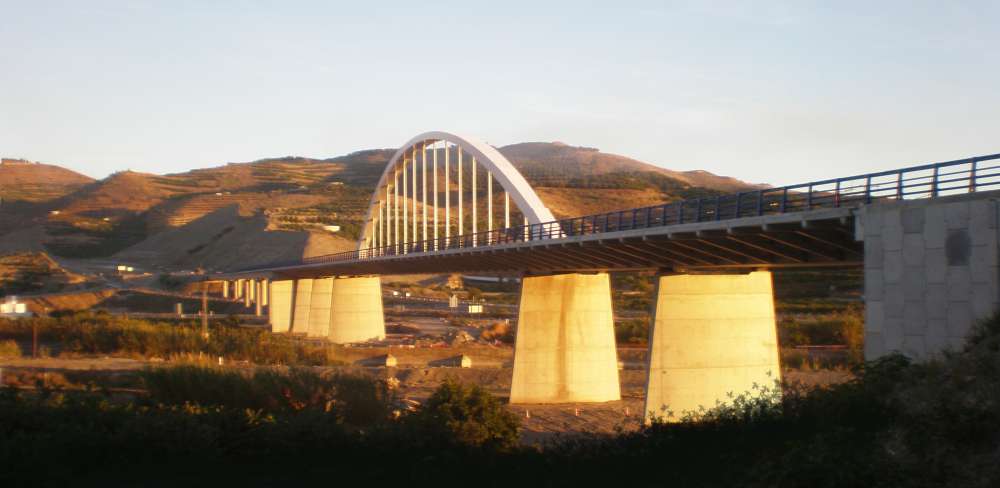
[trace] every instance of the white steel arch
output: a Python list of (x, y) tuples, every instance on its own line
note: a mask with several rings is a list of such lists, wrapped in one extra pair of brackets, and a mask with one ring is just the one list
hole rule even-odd
[[(505, 199), (509, 197), (525, 217), (527, 224), (538, 224), (555, 221), (555, 218), (517, 169), (495, 148), (477, 138), (440, 131), (431, 131), (414, 136), (396, 151), (383, 172), (370, 201), (358, 245), (359, 250), (371, 247), (373, 219), (383, 217), (380, 204), (384, 192), (385, 200), (390, 202), (395, 196), (389, 192), (389, 187), (394, 186), (400, 171), (406, 172), (406, 163), (411, 161), (408, 157), (419, 149), (425, 159), (427, 146), (442, 141), (456, 146), (490, 173), (506, 192)], [(384, 215), (388, 217), (390, 210), (386, 205)], [(461, 190), (458, 208), (461, 212)], [(510, 225), (509, 214), (504, 224)], [(416, 184), (416, 174), (413, 174), (414, 184)], [(390, 223), (387, 230), (393, 230)], [(406, 239), (414, 242), (420, 239)], [(394, 184), (389, 184), (390, 178)], [(380, 236), (385, 229), (381, 229)], [(414, 172), (417, 166), (413, 165)]]

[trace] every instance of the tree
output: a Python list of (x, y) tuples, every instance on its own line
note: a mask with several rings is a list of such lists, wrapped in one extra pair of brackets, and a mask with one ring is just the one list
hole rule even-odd
[(515, 446), (518, 441), (519, 418), (507, 411), (503, 404), (478, 385), (467, 385), (447, 379), (433, 394), (426, 403), (405, 418), (405, 422), (426, 441), (488, 448), (505, 449)]

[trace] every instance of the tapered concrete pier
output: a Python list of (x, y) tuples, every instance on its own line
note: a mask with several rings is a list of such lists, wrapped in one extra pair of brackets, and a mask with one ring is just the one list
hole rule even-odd
[(269, 285), (270, 304), (268, 308), (271, 327), (272, 332), (279, 333), (285, 333), (290, 331), (293, 305), (294, 280), (282, 280), (278, 281), (270, 281)]
[[(781, 380), (771, 272), (762, 271), (736, 275), (685, 275), (663, 276), (658, 278), (653, 329), (651, 336), (645, 419), (650, 422), (652, 415), (668, 421), (678, 421), (685, 412), (696, 412), (702, 407), (707, 409), (730, 400), (729, 394), (757, 393), (753, 385), (774, 387), (775, 380)], [(674, 416), (668, 416), (667, 411), (673, 412)]]
[(510, 403), (544, 403), (599, 402), (620, 400), (620, 393), (609, 275), (605, 273), (593, 274), (566, 274), (523, 278), (522, 283)]
[(321, 278), (313, 280), (311, 291), (309, 320), (306, 332), (309, 337), (324, 337), (328, 335), (330, 326), (331, 314), (332, 293), (334, 285), (334, 278)]
[(369, 277), (358, 277), (338, 278), (332, 281), (329, 328), (326, 334), (332, 343), (348, 343), (385, 339), (385, 328), (380, 277), (375, 276)]
[(263, 302), (262, 298), (264, 294), (265, 286), (264, 281), (260, 280), (255, 280), (255, 299), (254, 303), (255, 307), (255, 315), (259, 317), (263, 315), (264, 300)]
[(292, 308), (292, 319), (291, 332), (298, 334), (308, 334), (311, 311), (311, 304), (313, 279), (299, 279), (295, 281)]

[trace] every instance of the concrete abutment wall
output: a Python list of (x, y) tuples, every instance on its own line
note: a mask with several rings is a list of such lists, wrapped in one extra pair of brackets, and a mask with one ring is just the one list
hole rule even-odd
[(976, 322), (991, 315), (1000, 304), (1000, 262), (998, 250), (998, 201), (974, 194), (960, 196), (881, 203), (859, 208), (856, 220), (856, 238), (864, 240), (865, 254), (864, 264), (865, 324), (865, 358), (870, 360), (898, 351), (917, 360), (929, 358), (947, 348), (959, 349)]

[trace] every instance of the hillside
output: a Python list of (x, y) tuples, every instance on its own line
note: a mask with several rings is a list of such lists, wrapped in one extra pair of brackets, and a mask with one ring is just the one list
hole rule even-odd
[(239, 206), (235, 204), (228, 207), (217, 210), (180, 227), (164, 230), (114, 255), (116, 260), (170, 269), (204, 267), (210, 269), (232, 269), (271, 262), (293, 260), (304, 257), (334, 253), (351, 249), (356, 245), (354, 240), (318, 232), (280, 230), (270, 226), (267, 218), (260, 214), (248, 217), (240, 214)]
[(567, 179), (580, 178), (616, 174), (641, 173), (655, 173), (663, 175), (689, 186), (700, 187), (723, 192), (733, 192), (760, 187), (729, 177), (716, 175), (703, 170), (681, 172), (671, 170), (622, 156), (600, 152), (597, 148), (571, 146), (560, 142), (527, 142), (500, 147), (499, 151), (513, 163), (529, 180), (533, 180), (544, 186)]
[[(287, 156), (161, 175), (123, 171), (99, 181), (48, 164), (5, 164), (11, 181), (35, 184), (34, 200), (15, 201), (0, 207), (0, 250), (45, 250), (60, 256), (82, 258), (111, 256), (136, 262), (149, 261), (165, 267), (191, 267), (202, 265), (214, 268), (347, 250), (357, 238), (373, 187), (395, 150), (378, 148), (326, 159)], [(752, 184), (702, 171), (677, 172), (592, 148), (555, 143), (530, 142), (505, 146), (498, 149), (520, 170), (557, 217), (564, 218), (754, 188)], [(322, 230), (325, 225), (338, 225), (341, 231), (331, 234)], [(0, 179), (0, 185), (8, 188), (7, 179)], [(220, 237), (206, 242), (204, 235)], [(229, 227), (232, 234), (218, 234)], [(512, 215), (516, 222), (520, 217), (516, 210)], [(256, 254), (252, 249), (271, 249)]]
[(60, 197), (94, 181), (92, 178), (55, 165), (29, 162), (24, 160), (0, 158), (0, 197), (5, 203), (13, 201), (21, 201), (36, 202), (49, 200)]
[(64, 269), (44, 252), (28, 252), (25, 253), (0, 254), (0, 295), (15, 294), (33, 292), (56, 291), (64, 289), (68, 286), (85, 282), (86, 278), (68, 271)]

